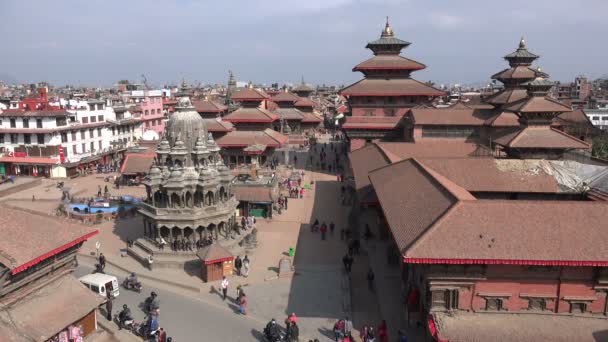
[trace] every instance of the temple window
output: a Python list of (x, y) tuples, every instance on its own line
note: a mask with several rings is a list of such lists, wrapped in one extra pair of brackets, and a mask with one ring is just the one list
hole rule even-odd
[(490, 311), (500, 311), (504, 308), (503, 307), (502, 299), (499, 298), (487, 297), (486, 300), (485, 310)]
[(528, 301), (528, 310), (533, 311), (544, 311), (546, 308), (546, 300), (543, 298), (529, 298)]
[(584, 313), (587, 311), (587, 307), (586, 303), (578, 302), (571, 302), (570, 305), (570, 313)]
[(459, 294), (457, 289), (443, 289), (441, 290), (436, 290), (431, 292), (431, 300), (432, 310), (437, 310), (441, 311), (450, 310), (456, 310), (458, 307), (458, 300)]

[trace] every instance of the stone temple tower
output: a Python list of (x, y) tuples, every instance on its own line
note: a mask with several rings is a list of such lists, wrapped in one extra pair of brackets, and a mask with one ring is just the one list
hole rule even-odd
[(235, 225), (235, 212), (238, 202), (232, 194), (230, 186), (233, 177), (219, 154), (220, 150), (207, 130), (205, 122), (196, 111), (187, 97), (181, 97), (175, 111), (169, 118), (164, 136), (157, 147), (155, 161), (144, 181), (147, 195), (139, 210), (143, 217), (144, 222), (145, 242), (149, 244), (157, 244), (161, 237), (170, 244), (174, 241), (188, 241), (192, 246), (196, 246), (196, 242), (203, 239), (210, 234), (217, 239), (220, 233), (227, 235)]

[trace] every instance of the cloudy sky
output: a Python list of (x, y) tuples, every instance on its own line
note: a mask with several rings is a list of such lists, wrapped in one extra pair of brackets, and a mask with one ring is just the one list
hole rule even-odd
[(228, 70), (233, 70), (239, 80), (263, 83), (280, 82), (298, 82), (302, 74), (309, 83), (347, 84), (360, 79), (360, 74), (351, 72), (352, 66), (372, 56), (364, 47), (366, 42), (378, 38), (387, 14), (397, 37), (414, 43), (401, 54), (426, 64), (428, 69), (415, 74), (415, 78), (443, 83), (470, 83), (487, 82), (490, 75), (507, 66), (501, 57), (515, 49), (521, 35), (525, 35), (529, 50), (543, 57), (537, 63), (556, 80), (569, 80), (580, 74), (594, 78), (608, 74), (606, 34), (608, 30), (608, 0), (514, 0), (504, 1), (458, 0), (231, 0), (227, 1), (157, 0), (55, 0), (0, 0), (0, 32), (2, 39), (0, 50), (0, 75), (10, 75), (20, 81), (49, 81), (55, 84), (109, 85), (120, 79), (139, 80), (144, 73), (151, 84), (157, 85), (186, 79), (189, 83), (226, 82)]

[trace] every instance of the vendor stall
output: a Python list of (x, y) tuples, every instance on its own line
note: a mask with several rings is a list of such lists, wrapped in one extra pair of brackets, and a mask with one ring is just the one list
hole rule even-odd
[(234, 256), (226, 249), (218, 243), (214, 243), (200, 249), (197, 253), (197, 256), (201, 259), (202, 265), (202, 278), (204, 282), (216, 281), (222, 279), (222, 277), (231, 275), (233, 270), (233, 262)]

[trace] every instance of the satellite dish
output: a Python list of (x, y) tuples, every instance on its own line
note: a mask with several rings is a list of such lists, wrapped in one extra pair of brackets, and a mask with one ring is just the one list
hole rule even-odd
[(144, 141), (148, 141), (159, 140), (159, 135), (157, 132), (151, 130), (145, 131), (142, 136), (142, 138)]

